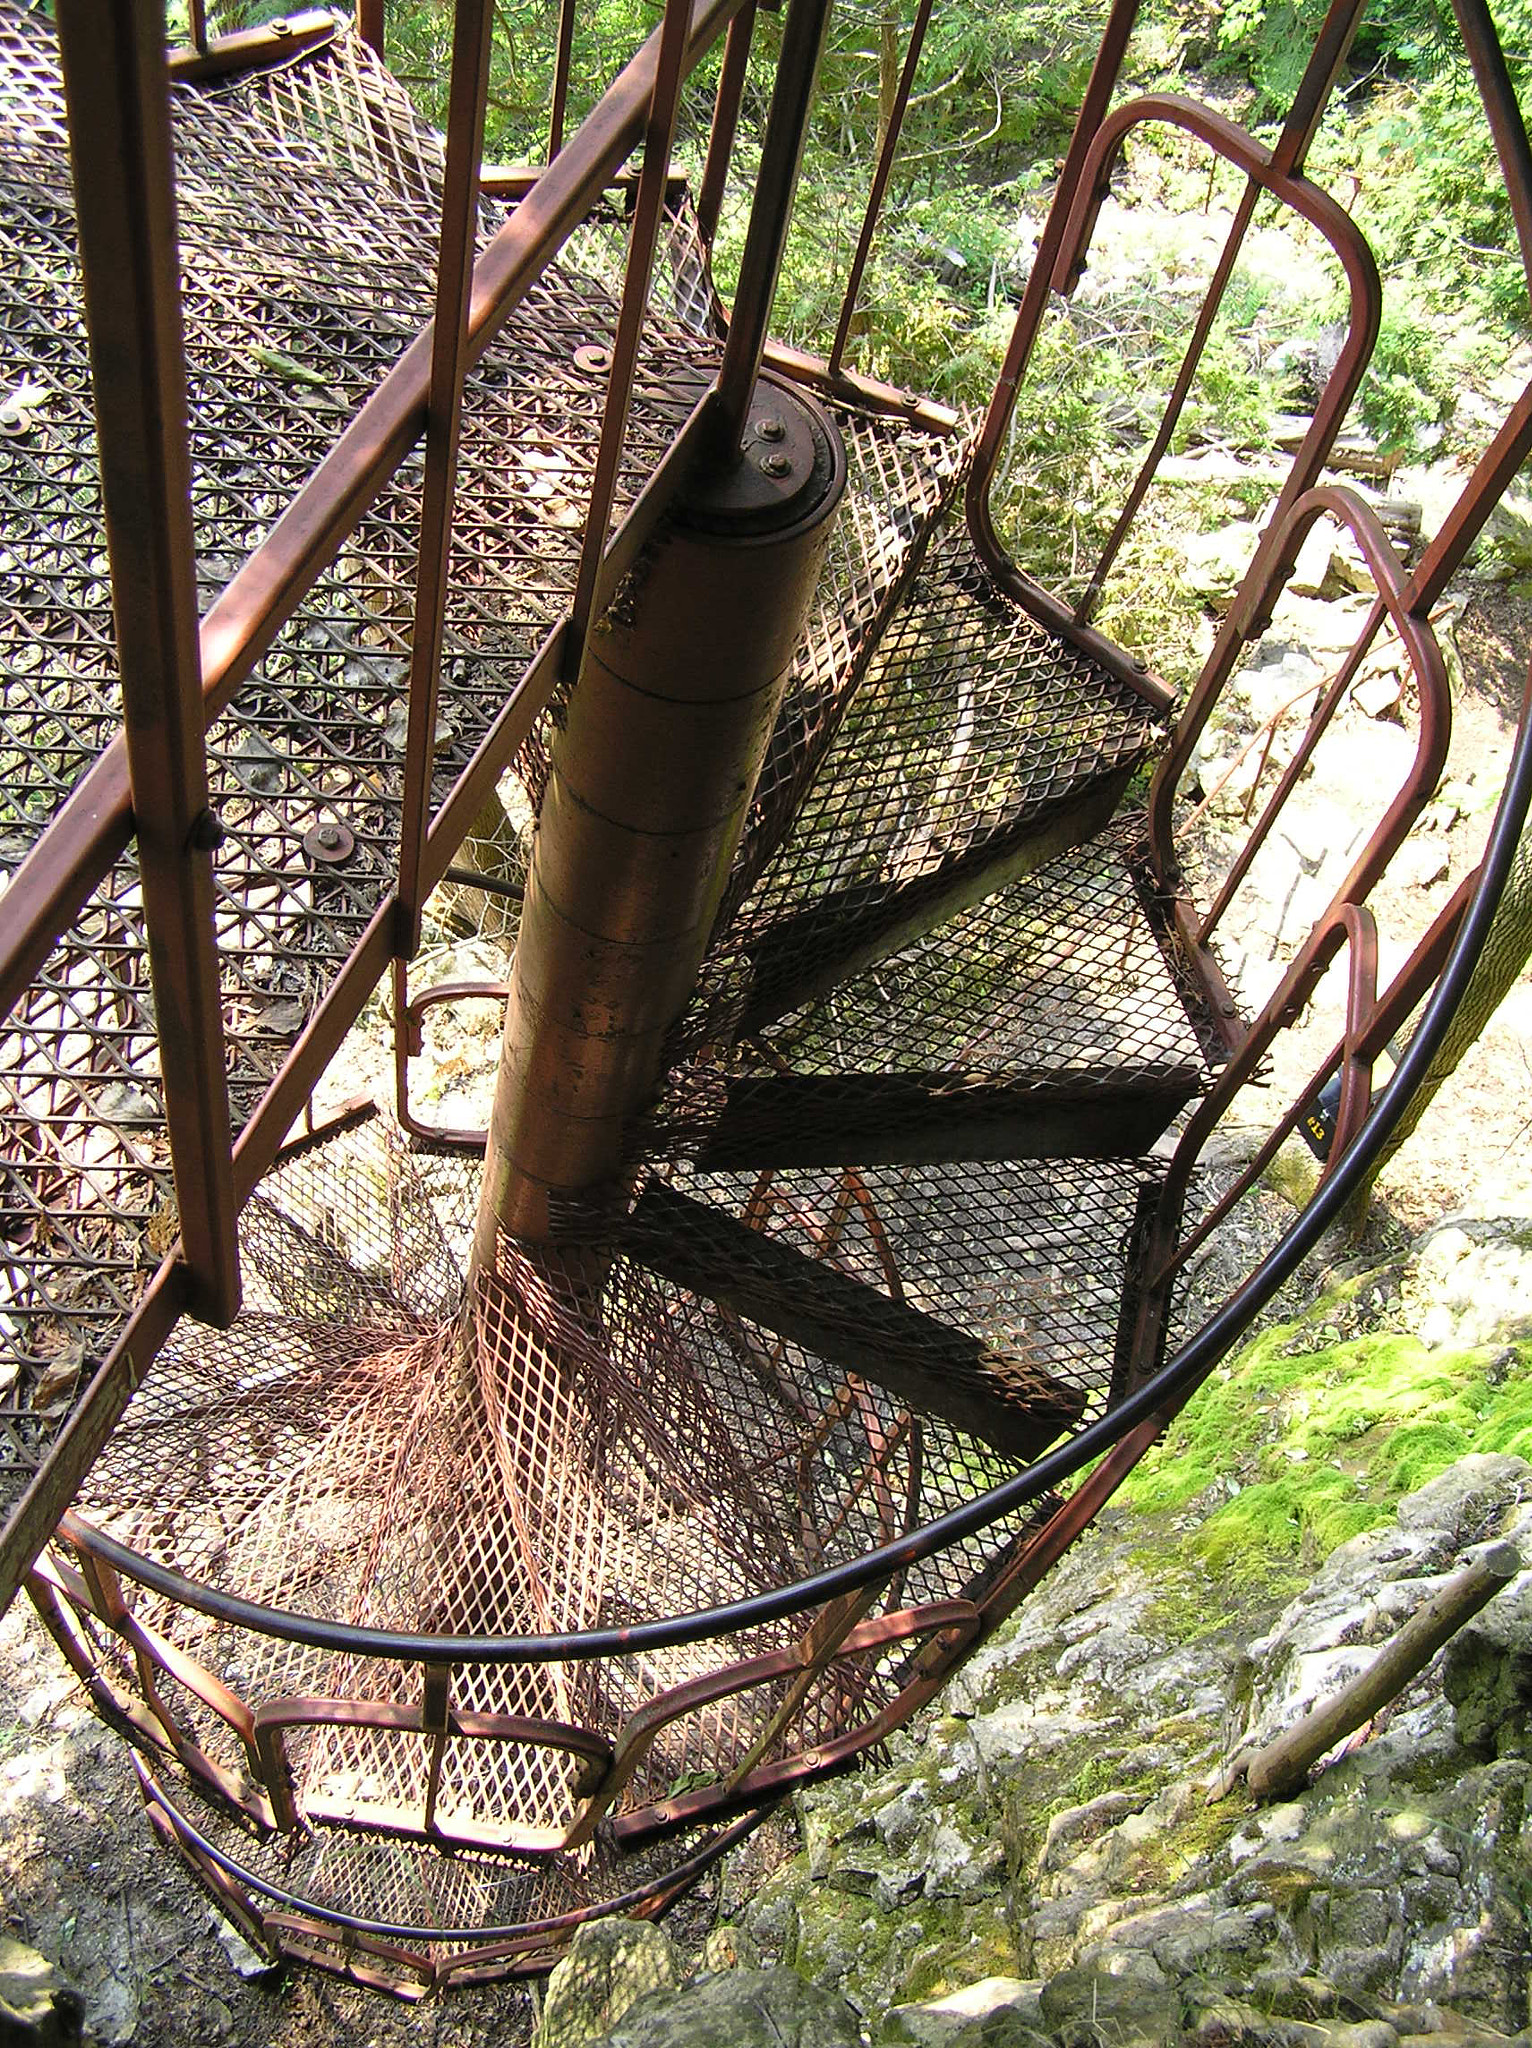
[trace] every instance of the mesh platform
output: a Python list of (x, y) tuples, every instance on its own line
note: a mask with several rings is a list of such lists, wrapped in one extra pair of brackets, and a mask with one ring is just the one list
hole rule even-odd
[(715, 967), (702, 999), (710, 1035), (722, 1002), (755, 1031), (818, 991), (837, 983), (1104, 824), (1129, 773), (1163, 741), (1164, 728), (1140, 696), (1081, 653), (1045, 634), (980, 568), (961, 520), (954, 517), (928, 555), (892, 628), (879, 642), (863, 683), (815, 716), (801, 715), (774, 750), (715, 940)]
[[(626, 1655), (506, 1662), (487, 1653), (497, 1637), (645, 1624), (770, 1592), (921, 1525), (1021, 1468), (986, 1445), (809, 1349), (660, 1276), (633, 1235), (537, 1258), (510, 1245), (474, 1307), (484, 1336), (467, 1368), (453, 1339), (476, 1175), (472, 1161), (409, 1154), (379, 1118), (277, 1168), (242, 1224), (248, 1305), (227, 1334), (182, 1324), (94, 1470), (78, 1507), (88, 1522), (209, 1589), (323, 1621), (478, 1640), (487, 1654), (441, 1655), (455, 1717), (437, 1752), (419, 1719), (426, 1663), (294, 1642), (139, 1591), (114, 1623), (114, 1582), (61, 1543), (44, 1604), (111, 1715), (128, 1728), (193, 1830), (264, 1883), (301, 1896), (322, 1927), (330, 1910), (415, 1933), (432, 1984), (520, 1928), (530, 1954), (548, 1960), (529, 1932), (547, 1920), (657, 1888), (741, 1812), (757, 1811), (813, 1752), (874, 1742), (926, 1665), (938, 1674), (977, 1621), (974, 1601), (1027, 1526), (1006, 1521), (894, 1576), (838, 1621), (837, 1655), (805, 1659), (813, 1612)], [(755, 1186), (713, 1175), (683, 1181), (690, 1195), (764, 1239), (1047, 1367), (1080, 1422), (1101, 1411), (1112, 1381), (1125, 1256), (1145, 1171), (1139, 1161), (959, 1168), (784, 1175)], [(581, 1847), (567, 1838), (604, 1775), (600, 1820)], [(218, 1867), (181, 1831), (202, 1876)]]
[[(217, 90), (178, 92), (175, 115), (199, 572), (204, 604), (216, 595), (431, 312), (441, 147), (362, 46), (344, 36), (318, 59)], [(392, 884), (397, 850), (421, 469), (407, 460), (210, 737), (211, 792), (230, 835), (216, 860), (217, 922), (236, 1129), (241, 1127)], [(0, 1487), (14, 1498), (177, 1233), (135, 872), (125, 859), (60, 944), (12, 1021), (0, 1077), (0, 1317), (7, 1362)], [(0, 394), (16, 423), (0, 456), (6, 528), (1, 626), (6, 720), (0, 858), (12, 870), (120, 723), (61, 89), (43, 10), (0, 8)], [(572, 591), (614, 328), (622, 223), (615, 212), (594, 219), (535, 288), (469, 382), (448, 608), (435, 795), (460, 772)], [(965, 443), (843, 411), (854, 498), (795, 677), (799, 693), (820, 692), (875, 633), (907, 563), (962, 471)], [(696, 291), (662, 266), (638, 372), (618, 509), (629, 503), (693, 404), (717, 351), (689, 326)], [(343, 855), (324, 855), (312, 834), (339, 826)], [(483, 236), (506, 217), (486, 203)], [(671, 245), (689, 247), (681, 217)]]

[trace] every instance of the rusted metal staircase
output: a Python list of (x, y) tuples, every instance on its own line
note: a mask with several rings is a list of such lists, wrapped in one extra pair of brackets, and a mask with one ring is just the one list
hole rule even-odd
[[(1119, 95), (1132, 5), (1113, 7), (992, 408), (980, 424), (849, 371), (846, 339), (901, 124), (891, 122), (826, 360), (765, 337), (825, 9), (792, 0), (733, 321), (712, 291), (710, 257), (753, 29), (750, 6), (668, 0), (662, 25), (564, 142), (571, 6), (563, 9), (551, 159), (539, 172), (480, 174), (487, 9), (459, 0), (448, 137), (428, 133), (384, 68), (374, 9), (219, 37), (200, 17), (166, 77), (154, 8), (58, 0), (63, 77), (50, 18), (13, 0), (0, 13), (6, 763), (1, 944), (7, 1598), (23, 1578), (101, 1711), (133, 1744), (152, 1824), (256, 1945), (406, 1995), (547, 1967), (583, 1917), (662, 1910), (798, 1782), (850, 1763), (910, 1715), (1047, 1570), (1323, 1228), (1388, 1128), (1480, 941), (1527, 796), (1521, 753), (1485, 866), (1381, 995), (1368, 895), (1441, 775), (1451, 710), (1429, 613), (1532, 441), (1532, 393), (1519, 401), (1426, 556), (1406, 570), (1364, 503), (1321, 477), (1377, 330), (1379, 282), (1362, 238), (1301, 167), (1360, 9), (1337, 0), (1273, 149), (1187, 101)], [(427, 904), (497, 784), (544, 824), (530, 867), (489, 878), (512, 901), (547, 893), (549, 794), (574, 748), (620, 786), (581, 658), (628, 625), (721, 445), (787, 487), (799, 391), (845, 456), (845, 497), (777, 708), (761, 729), (698, 970), (671, 996), (607, 1170), (550, 1196), (534, 1228), (490, 1230), (466, 1293), (485, 1136), (422, 1125), (406, 1083), (430, 1011), (466, 992), (408, 985)], [(1329, 241), (1350, 287), (1349, 337), (1188, 706), (1089, 624), (1121, 531), (1073, 605), (1028, 578), (996, 540), (989, 494), (1041, 320), (1079, 272), (1122, 138), (1146, 120), (1174, 125), (1245, 174), (1247, 189), (1125, 523), (1164, 454), (1256, 203), (1274, 199)], [(1231, 873), (1195, 902), (1179, 866), (1176, 801), (1204, 724), (1322, 513), (1352, 529), (1380, 596)], [(1419, 709), (1415, 763), (1271, 999), (1246, 1021), (1216, 965), (1217, 927), (1370, 646), (1390, 626), (1410, 662)], [(1284, 1242), (1166, 1363), (1187, 1266), (1337, 1074), (1339, 1115), (1322, 1189)], [(1340, 957), (1349, 971), (1337, 1041), (1240, 1173), (1198, 1178), (1206, 1141)], [(346, 1031), (390, 970), (400, 1055), (397, 1108), (299, 1121)], [(1532, 249), (1530, 158), (1487, 15), (1459, 10), (1526, 247)], [(696, 199), (669, 164), (688, 72), (727, 35)], [(1398, 1086), (1373, 1106), (1372, 1064), (1439, 983)], [(931, 8), (911, 30), (900, 115)], [(608, 1000), (595, 971), (566, 1017)]]

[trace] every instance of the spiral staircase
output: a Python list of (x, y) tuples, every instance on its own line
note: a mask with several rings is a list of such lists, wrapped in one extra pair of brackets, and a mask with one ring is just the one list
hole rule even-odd
[[(1, 898), (5, 1597), (24, 1582), (103, 1717), (131, 1742), (151, 1825), (257, 1948), (405, 1996), (545, 1969), (592, 1914), (661, 1912), (796, 1786), (874, 1751), (1038, 1582), (1322, 1231), (1381, 1143), (1471, 967), (1526, 806), (1523, 746), (1481, 871), (1382, 988), (1370, 895), (1443, 773), (1452, 707), (1430, 613), (1532, 443), (1532, 391), (1513, 407), (1449, 518), (1413, 567), (1325, 467), (1375, 338), (1381, 293), (1366, 243), (1302, 167), (1360, 10), (1337, 0), (1273, 147), (1190, 102), (1119, 89), (1132, 6), (1113, 7), (988, 417), (974, 422), (846, 366), (851, 320), (900, 133), (889, 123), (834, 342), (823, 359), (766, 339), (825, 8), (791, 0), (732, 321), (710, 266), (754, 16), (724, 0), (678, 1), (567, 141), (568, 7), (548, 164), (519, 173), (481, 169), (487, 10), (459, 0), (447, 137), (426, 130), (386, 68), (374, 9), (221, 34), (200, 13), (166, 67), (154, 9), (5, 5), (0, 30), (5, 897)], [(558, 778), (590, 716), (592, 660), (643, 608), (706, 461), (770, 463), (801, 393), (844, 463), (843, 492), (688, 973), (605, 1171), (475, 1258), (486, 1133), (432, 1128), (408, 1094), (432, 1013), (506, 987), (409, 984), (433, 890), (479, 886), (533, 923)], [(1033, 581), (998, 541), (989, 498), (1041, 322), (1077, 278), (1124, 138), (1152, 121), (1236, 168), (1245, 192), (1206, 296), (1209, 323), (1258, 203), (1282, 207), (1333, 250), (1351, 305), (1344, 346), (1187, 705), (1089, 623), (1120, 533), (1075, 603)], [(1214, 955), (1220, 923), (1379, 633), (1395, 634), (1413, 678), (1415, 758), (1267, 1000), (1244, 1017)], [(1378, 596), (1226, 876), (1186, 878), (1176, 834), (1201, 732), (1321, 516), (1351, 531)], [(1188, 1300), (1185, 1275), (1335, 1082), (1319, 1193), (1218, 1308)], [(1208, 1171), (1209, 1139), (1265, 1074), (1274, 1042), (1343, 983), (1335, 1040), (1238, 1171)], [(397, 1031), (396, 1101), (305, 1110), (349, 1028), (386, 981)], [(1532, 229), (1528, 148), (1487, 13), (1465, 0), (1459, 14), (1520, 225)], [(690, 71), (726, 37), (696, 190), (670, 166)], [(494, 874), (464, 869), (461, 849), (497, 788), (513, 832)], [(1208, 332), (1200, 320), (1126, 519), (1168, 446)], [(1373, 1065), (1436, 989), (1405, 1070), (1374, 1103)], [(669, 772), (597, 730), (618, 785)], [(918, 66), (929, 4), (912, 24), (897, 115)]]

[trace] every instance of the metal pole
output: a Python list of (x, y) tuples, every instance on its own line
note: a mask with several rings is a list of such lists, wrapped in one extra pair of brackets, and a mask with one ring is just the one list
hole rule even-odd
[(71, 136), (78, 233), (89, 336), (102, 491), (123, 702), (124, 732), (170, 1144), (193, 1311), (225, 1327), (238, 1310), (239, 1292), (224, 1035), (214, 933), (212, 855), (222, 832), (209, 806), (190, 491), (191, 478), (163, 14), (156, 0), (58, 0), (57, 17)]
[(624, 1169), (624, 1123), (647, 1099), (661, 1072), (664, 1040), (692, 989), (760, 769), (845, 478), (845, 456), (828, 415), (789, 387), (764, 379), (756, 392), (745, 456), (695, 478), (644, 562), (631, 600), (593, 632), (554, 750), (515, 954), (475, 1241), (474, 1272), (494, 1271), (501, 1235), (546, 1241), (561, 1200), (610, 1188)]
[(784, 252), (819, 64), (832, 0), (790, 0), (734, 305), (719, 378), (718, 447), (733, 451), (742, 437), (760, 369), (768, 325)]
[(577, 0), (560, 0), (560, 8), (547, 160), (551, 163), (563, 147), (564, 133), (572, 58), (572, 48)]
[[(207, 718), (216, 717), (275, 641), (278, 633), (425, 428), (433, 341), (429, 326), (404, 350), (211, 608), (202, 623), (201, 646)], [(479, 360), (638, 141), (652, 94), (660, 37), (656, 31), (614, 82), (601, 102), (485, 250), (475, 267), (468, 336), (469, 366)], [(0, 909), (0, 1018), (14, 1006), (67, 924), (128, 842), (130, 829), (126, 750), (114, 740), (66, 799), (42, 838), (14, 874)], [(694, 0), (687, 66), (695, 64), (737, 11), (742, 0)]]
[(666, 0), (657, 65), (645, 134), (642, 168), (632, 221), (622, 295), (571, 616), (571, 631), (565, 645), (565, 674), (577, 674), (591, 621), (624, 439), (658, 233), (663, 215), (670, 159), (683, 80), (690, 0)]
[(827, 363), (832, 374), (840, 370), (864, 274), (898, 146), (934, 0), (920, 0), (885, 137), (870, 190), (858, 243), (844, 292), (838, 323)]
[(475, 247), (479, 162), (482, 154), (492, 19), (492, 0), (456, 0), (446, 159), (426, 438), (421, 527), (413, 621), (395, 952), (411, 958), (420, 939), (422, 855), (430, 798), (467, 350), (467, 329)]
[(696, 202), (698, 234), (705, 247), (711, 248), (718, 224), (746, 76), (756, 13), (756, 0), (749, 0), (731, 23), (726, 38), (706, 156)]

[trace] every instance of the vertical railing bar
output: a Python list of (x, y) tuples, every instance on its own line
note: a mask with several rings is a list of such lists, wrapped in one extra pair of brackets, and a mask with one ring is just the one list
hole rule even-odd
[(1348, 54), (1367, 0), (1332, 0), (1289, 108), (1272, 155), (1272, 170), (1282, 176), (1299, 175)]
[(1405, 594), (1409, 610), (1417, 616), (1428, 615), (1467, 555), (1502, 496), (1532, 454), (1532, 387), (1530, 383), (1522, 392), (1410, 577)]
[(783, 256), (831, 0), (790, 0), (734, 305), (719, 378), (718, 445), (730, 455), (738, 449), (757, 380)]
[(832, 376), (840, 369), (873, 240), (881, 212), (931, 14), (933, 0), (921, 0), (911, 30), (911, 38), (869, 194), (856, 251), (848, 275), (835, 335), (827, 361)]
[(1251, 830), (1224, 879), (1212, 906), (1196, 926), (1197, 941), (1205, 945), (1242, 883), (1330, 723), (1346, 691), (1375, 640), (1387, 613), (1382, 599), (1376, 600), (1349, 652), (1312, 713), (1293, 759), (1286, 765), (1259, 820)]
[(484, 136), (493, 0), (455, 0), (448, 124), (411, 655), (395, 947), (402, 957), (412, 956), (420, 941), (422, 852), (428, 820), (445, 625), (445, 610), (468, 347), (467, 332), (476, 242), (478, 174)]
[(999, 554), (988, 504), (989, 491), (1004, 445), (1015, 403), (1048, 302), (1052, 278), (1062, 247), (1073, 193), (1096, 132), (1107, 112), (1138, 12), (1138, 0), (1113, 0), (1056, 190), (1023, 295), (1005, 357), (980, 432), (966, 495), (967, 523), (986, 554)]
[(163, 11), (158, 0), (59, 0), (57, 19), (65, 84), (125, 736), (170, 1150), (194, 1314), (225, 1327), (239, 1308), (239, 1285), (224, 1031), (214, 930), (212, 852), (222, 834), (209, 804), (199, 643), (186, 385)]
[(385, 0), (356, 0), (355, 13), (356, 30), (360, 38), (381, 62), (385, 56)]
[(623, 289), (585, 531), (562, 666), (566, 677), (577, 673), (583, 654), (607, 539), (656, 247), (662, 222), (690, 22), (690, 0), (665, 0), (659, 55), (644, 142), (642, 168), (633, 214)]
[[(1252, 177), (1247, 183), (1213, 276), (1158, 432), (1076, 609), (1075, 622), (1084, 625), (1092, 617), (1107, 577), (1174, 434), (1260, 196), (1260, 185)], [(1333, 0), (1271, 155), (1273, 171), (1285, 177), (1298, 175), (1353, 40), (1365, 0)]]
[(560, 0), (557, 47), (547, 155), (547, 161), (551, 163), (563, 147), (565, 125), (572, 61), (572, 53), (577, 0)]
[(711, 249), (718, 225), (741, 106), (756, 15), (756, 0), (748, 0), (731, 22), (727, 32), (707, 150), (696, 203), (698, 234), (705, 248)]
[[(1501, 496), (1532, 451), (1532, 387), (1527, 386), (1475, 468), (1473, 474), (1414, 571), (1406, 592), (1411, 611), (1429, 612), (1459, 567)], [(1480, 0), (1453, 0), (1454, 8), (1492, 134), (1513, 215), (1529, 289), (1532, 293), (1532, 152), (1518, 102), (1491, 19)]]
[(1508, 72), (1499, 40), (1483, 0), (1451, 0), (1492, 135), (1510, 203), (1524, 269), (1532, 290), (1532, 153), (1514, 85)]
[(1248, 178), (1217, 266), (1212, 276), (1158, 430), (1074, 612), (1076, 624), (1088, 624), (1099, 600), (1107, 577), (1149, 489), (1178, 424), (1230, 278), (1261, 195), (1261, 188), (1254, 178)]
[(204, 0), (188, 0), (188, 25), (191, 42), (196, 51), (205, 54), (208, 47), (208, 35)]

